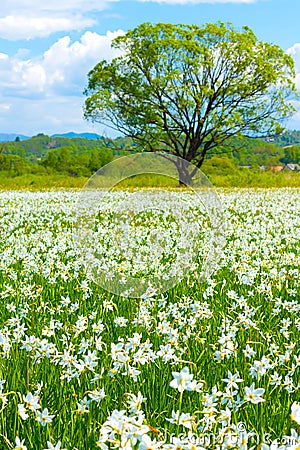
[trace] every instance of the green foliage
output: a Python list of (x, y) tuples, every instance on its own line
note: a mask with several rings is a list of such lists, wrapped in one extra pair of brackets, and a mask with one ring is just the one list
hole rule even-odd
[(84, 176), (88, 177), (95, 172), (101, 167), (113, 160), (113, 156), (111, 150), (98, 148), (91, 150), (87, 150), (83, 152), (78, 152), (74, 146), (63, 146), (49, 151), (46, 157), (41, 164), (47, 169), (49, 173), (56, 172), (68, 173), (69, 175), (76, 176)]
[(284, 149), (272, 143), (264, 141), (265, 140), (254, 138), (240, 137), (238, 138), (232, 138), (228, 141), (226, 146), (220, 146), (207, 153), (207, 160), (215, 156), (219, 156), (229, 158), (235, 166), (247, 166), (256, 167), (263, 166), (267, 167), (279, 165), (282, 165), (284, 156)]
[(165, 150), (201, 166), (208, 152), (219, 147), (231, 137), (240, 135), (265, 136), (279, 131), (282, 118), (291, 114), (293, 107), (286, 100), (287, 96), (295, 92), (293, 60), (278, 46), (258, 41), (253, 32), (246, 26), (240, 31), (235, 30), (232, 25), (220, 23), (202, 26), (144, 23), (113, 40), (113, 47), (121, 51), (121, 55), (110, 62), (101, 60), (88, 75), (88, 86), (86, 90), (85, 117), (93, 121), (103, 123), (116, 129), (140, 143), (144, 151)]
[(282, 133), (271, 138), (269, 140), (280, 146), (284, 147), (290, 145), (300, 145), (300, 131), (294, 130), (292, 131), (286, 131)]
[(232, 160), (226, 156), (213, 156), (213, 157), (206, 161), (203, 166), (203, 170), (207, 173), (211, 173), (214, 175), (224, 175), (232, 173), (235, 169), (235, 168), (234, 164)]
[[(89, 140), (81, 138), (59, 138), (54, 140), (44, 135), (39, 135), (25, 141), (17, 142), (6, 142), (1, 144), (0, 157), (0, 187), (15, 188), (43, 188), (48, 186), (59, 187), (81, 187), (93, 173), (116, 157), (124, 156), (134, 152), (143, 150), (132, 138), (121, 136), (114, 139), (98, 140)], [(290, 146), (283, 148), (275, 144), (275, 141), (269, 142), (260, 139), (243, 136), (230, 138), (225, 145), (221, 145), (212, 149), (208, 152), (202, 169), (217, 186), (229, 187), (234, 186), (246, 187), (251, 185), (268, 187), (285, 186), (300, 186), (300, 175), (296, 173), (292, 175), (290, 171), (280, 174), (264, 173), (257, 167), (262, 166), (268, 167), (293, 163), (299, 164), (299, 158), (300, 146)], [(137, 179), (124, 181), (122, 185), (129, 188), (133, 187), (135, 183), (139, 186), (153, 186), (178, 187), (178, 182), (167, 180), (160, 176), (144, 175)], [(33, 150), (40, 152), (34, 154), (30, 153), (31, 143)], [(36, 154), (44, 154), (43, 158), (37, 159)], [(53, 144), (56, 148), (50, 148), (49, 143)]]
[[(275, 173), (268, 171), (262, 171), (258, 169), (243, 169), (223, 167), (216, 164), (210, 166), (210, 162), (206, 161), (203, 166), (203, 170), (215, 187), (230, 188), (245, 188), (249, 187), (253, 188), (257, 187), (264, 188), (295, 187), (300, 188), (300, 174), (296, 172), (286, 171)], [(36, 173), (26, 173), (22, 175), (14, 175), (13, 177), (11, 172), (0, 170), (0, 189), (12, 190), (27, 189), (34, 190), (49, 189), (72, 188), (81, 189), (85, 184), (89, 177), (79, 176), (69, 176), (64, 173), (46, 173), (42, 174)], [(116, 188), (133, 189), (137, 186), (142, 187), (174, 189), (181, 189), (177, 181), (160, 175), (147, 174), (129, 178), (121, 182)]]
[(4, 171), (11, 176), (16, 176), (33, 173), (66, 173), (72, 176), (81, 176), (88, 177), (98, 169), (112, 160), (113, 156), (111, 140), (107, 141), (110, 145), (105, 147), (105, 140), (91, 140), (83, 138), (70, 138), (58, 137), (54, 139), (42, 133), (38, 135), (23, 141), (5, 142), (1, 144), (0, 161), (0, 172)]
[(282, 159), (282, 162), (286, 163), (284, 164), (290, 163), (294, 163), (299, 164), (300, 162), (300, 146), (297, 146), (293, 145), (285, 148), (284, 149), (284, 155)]
[(26, 157), (30, 157), (29, 159), (33, 161), (37, 159), (38, 158), (42, 158), (47, 152), (47, 146), (51, 139), (50, 137), (41, 133), (36, 136), (35, 136), (30, 139), (22, 141), (15, 144), (18, 144), (18, 148), (25, 150), (25, 153)]
[(50, 150), (63, 147), (72, 147), (72, 151), (80, 153), (97, 148), (113, 147), (113, 141), (110, 139), (90, 139), (77, 137), (75, 138), (59, 137), (61, 136), (51, 137), (40, 132), (39, 134), (28, 139), (20, 141), (13, 141), (0, 143), (3, 153), (8, 153), (15, 154), (34, 162), (38, 161), (46, 156)]
[(264, 143), (253, 148), (251, 154), (247, 149), (243, 149), (238, 152), (234, 152), (235, 158), (239, 161), (239, 165), (243, 166), (247, 165), (256, 166), (273, 166), (281, 164), (281, 159), (283, 155), (283, 150), (280, 148), (270, 144)]
[(30, 163), (19, 156), (14, 154), (6, 154), (0, 153), (0, 171), (4, 171), (13, 176), (16, 176), (21, 175), (28, 172), (34, 171), (34, 166)]
[(262, 171), (258, 169), (238, 169), (228, 173), (217, 170), (211, 171), (203, 165), (203, 169), (210, 180), (216, 187), (229, 188), (235, 187), (236, 188), (267, 188), (300, 187), (300, 174), (295, 172), (286, 171), (275, 173), (271, 171)]

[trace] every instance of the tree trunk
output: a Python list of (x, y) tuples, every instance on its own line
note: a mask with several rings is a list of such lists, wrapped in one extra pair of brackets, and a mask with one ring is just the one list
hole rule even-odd
[(189, 161), (179, 158), (177, 161), (176, 165), (178, 172), (178, 176), (180, 185), (183, 186), (191, 186), (192, 184), (192, 178), (190, 172), (190, 165)]

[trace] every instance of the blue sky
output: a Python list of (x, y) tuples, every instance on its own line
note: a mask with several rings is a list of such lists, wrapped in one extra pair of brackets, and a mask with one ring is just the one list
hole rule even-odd
[[(209, 22), (230, 21), (237, 27), (247, 25), (251, 27), (259, 39), (277, 44), (294, 57), (297, 74), (296, 82), (300, 91), (300, 0), (129, 0), (2, 0), (0, 8), (0, 132), (7, 133), (14, 132), (31, 136), (41, 132), (48, 134), (71, 131), (79, 132), (89, 131), (110, 135), (110, 132), (98, 124), (93, 125), (83, 120), (82, 110), (84, 102), (83, 90), (86, 85), (88, 72), (100, 59), (110, 59), (115, 55), (110, 46), (112, 38), (145, 21), (155, 22), (192, 23), (200, 25)], [(289, 128), (300, 129), (300, 111), (288, 124)]]

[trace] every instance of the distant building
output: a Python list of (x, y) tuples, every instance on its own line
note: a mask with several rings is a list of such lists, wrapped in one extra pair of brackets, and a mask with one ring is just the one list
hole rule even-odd
[(57, 147), (57, 141), (55, 140), (50, 141), (47, 145), (47, 149), (53, 149)]
[(284, 166), (266, 166), (262, 165), (264, 166), (260, 166), (260, 169), (264, 171), (269, 170), (273, 171), (274, 172), (282, 172), (280, 171), (284, 170)]
[(295, 170), (299, 172), (300, 170), (300, 165), (298, 164), (288, 163), (286, 166), (289, 170), (294, 171), (295, 171)]
[(284, 168), (284, 166), (270, 166), (269, 169), (274, 172), (279, 172), (283, 170)]

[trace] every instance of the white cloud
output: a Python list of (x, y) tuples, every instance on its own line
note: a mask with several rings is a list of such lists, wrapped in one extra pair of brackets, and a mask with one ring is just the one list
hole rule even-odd
[(40, 58), (28, 59), (26, 52), (20, 52), (11, 58), (4, 54), (0, 54), (0, 91), (2, 95), (0, 99), (0, 129), (11, 132), (11, 123), (18, 133), (28, 134), (40, 131), (51, 132), (85, 129), (91, 129), (91, 126), (83, 121), (83, 111), (84, 97), (82, 93), (87, 83), (87, 73), (102, 59), (110, 60), (118, 54), (116, 50), (111, 49), (111, 40), (124, 32), (120, 30), (115, 32), (109, 32), (105, 35), (100, 35), (89, 31), (84, 33), (79, 41), (72, 42), (68, 35), (56, 41)]
[(295, 64), (295, 66), (296, 70), (300, 72), (300, 43), (296, 43), (291, 47), (287, 50), (287, 52), (288, 54), (293, 57)]
[(217, 4), (233, 3), (237, 3), (242, 4), (240, 3), (246, 4), (255, 3), (260, 0), (137, 0), (144, 3), (147, 2), (163, 3), (173, 5), (182, 5), (189, 4), (193, 5), (198, 4), (205, 4), (203, 3), (210, 4)]
[[(98, 126), (94, 127), (83, 120), (83, 111), (84, 97), (82, 93), (87, 83), (87, 74), (101, 58), (110, 60), (117, 55), (116, 50), (111, 49), (111, 40), (124, 32), (120, 30), (115, 32), (108, 32), (104, 35), (88, 31), (81, 36), (80, 40), (74, 41), (68, 36), (59, 39), (37, 58), (30, 58), (26, 49), (20, 49), (12, 58), (5, 53), (0, 53), (0, 128), (6, 132), (15, 132), (29, 135), (44, 132), (50, 134), (55, 132), (74, 131), (95, 131), (101, 134), (103, 130)], [(300, 44), (296, 44), (287, 51), (295, 58), (297, 73), (297, 82), (300, 90)], [(300, 129), (300, 112), (289, 123), (289, 127)]]
[(105, 59), (110, 60), (119, 53), (115, 50), (111, 49), (111, 41), (117, 36), (124, 33), (120, 30), (116, 32), (109, 32), (105, 35), (100, 35), (94, 32), (87, 31), (82, 37), (80, 41), (72, 43), (68, 35), (60, 39), (47, 50), (44, 55), (42, 64), (47, 74), (47, 84), (55, 91), (63, 92), (81, 95), (87, 80), (87, 74), (100, 59)]
[(287, 52), (294, 60), (296, 73), (296, 77), (295, 82), (298, 90), (300, 91), (300, 43), (297, 43), (295, 44), (287, 50)]
[(81, 30), (96, 23), (93, 19), (84, 18), (78, 15), (70, 18), (60, 18), (40, 16), (38, 17), (30, 17), (9, 15), (0, 19), (0, 38), (14, 41), (24, 39), (29, 40), (38, 37), (46, 37), (55, 32), (60, 31)]
[(4, 103), (0, 103), (0, 110), (4, 111), (8, 111), (10, 108), (11, 107), (10, 104)]
[(52, 45), (41, 57), (33, 59), (22, 59), (19, 53), (16, 57), (8, 58), (4, 53), (2, 59), (0, 53), (0, 85), (7, 94), (15, 96), (19, 95), (31, 99), (33, 96), (38, 97), (44, 97), (59, 93), (77, 95), (81, 96), (87, 81), (87, 74), (100, 59), (110, 59), (118, 54), (117, 51), (111, 48), (111, 41), (117, 36), (124, 33), (120, 30), (115, 32), (109, 32), (105, 35), (100, 35), (94, 32), (88, 31), (82, 35), (81, 39), (72, 43), (69, 36), (62, 37)]
[(49, 0), (45, 1), (29, 0), (7, 0), (1, 3), (1, 11), (3, 15), (16, 14), (25, 12), (26, 14), (30, 14), (30, 12), (34, 12), (36, 16), (46, 13), (57, 13), (75, 11), (87, 12), (94, 11), (101, 11), (107, 8), (112, 2), (118, 2), (118, 0)]
[(109, 8), (110, 4), (119, 0), (49, 0), (45, 1), (27, 0), (11, 0), (5, 1), (3, 6), (1, 3), (0, 28), (0, 38), (15, 41), (25, 39), (27, 40), (39, 37), (46, 37), (55, 32), (76, 30), (80, 31), (96, 23), (94, 19), (89, 15), (94, 12), (99, 12)]

